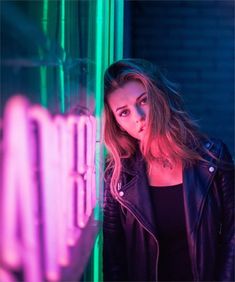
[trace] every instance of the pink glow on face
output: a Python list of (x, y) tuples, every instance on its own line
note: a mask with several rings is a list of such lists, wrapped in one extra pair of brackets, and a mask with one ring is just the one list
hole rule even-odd
[(143, 140), (145, 137), (145, 131), (146, 125), (148, 118), (149, 112), (149, 108), (148, 97), (146, 89), (143, 84), (137, 81), (133, 80), (126, 83), (121, 87), (111, 92), (108, 98), (109, 105), (112, 111), (119, 126), (131, 136), (139, 140)]
[[(43, 281), (43, 278), (57, 282), (60, 278), (60, 265), (67, 265), (69, 261), (68, 245), (73, 245), (81, 234), (82, 230), (86, 225), (96, 204), (95, 169), (96, 124), (93, 116), (72, 116), (64, 117), (59, 115), (52, 118), (47, 110), (39, 106), (29, 106), (27, 101), (22, 95), (11, 98), (6, 107), (3, 122), (4, 134), (3, 187), (0, 197), (1, 203), (0, 221), (3, 233), (0, 238), (1, 254), (1, 260), (12, 269), (22, 268), (27, 281)], [(40, 264), (40, 257), (43, 252), (45, 265), (45, 278)], [(39, 237), (40, 221), (43, 226), (43, 242)], [(17, 234), (20, 225), (22, 229), (21, 237)], [(73, 197), (77, 188), (76, 198)], [(38, 134), (32, 128), (36, 127)], [(39, 171), (35, 175), (35, 168)], [(40, 153), (39, 157), (36, 152)]]

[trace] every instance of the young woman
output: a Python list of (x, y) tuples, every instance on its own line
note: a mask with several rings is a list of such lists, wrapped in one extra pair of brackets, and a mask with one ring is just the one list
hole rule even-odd
[(196, 125), (189, 117), (183, 109), (180, 97), (172, 84), (150, 63), (141, 60), (125, 59), (112, 64), (105, 73), (104, 113), (105, 117), (104, 138), (108, 151), (107, 165), (105, 173), (104, 210), (104, 220), (103, 224), (104, 244), (103, 256), (105, 281), (233, 281), (234, 277), (234, 183), (232, 159), (226, 147), (221, 141), (207, 138), (200, 133)]

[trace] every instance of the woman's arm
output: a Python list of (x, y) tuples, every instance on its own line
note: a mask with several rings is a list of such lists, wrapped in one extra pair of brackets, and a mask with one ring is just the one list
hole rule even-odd
[(118, 202), (113, 198), (111, 194), (109, 185), (109, 181), (105, 182), (104, 197), (104, 209), (103, 232), (104, 243), (103, 248), (103, 267), (104, 281), (127, 281), (126, 267), (127, 267), (126, 263), (125, 244), (124, 235), (121, 223), (120, 212), (120, 207)]

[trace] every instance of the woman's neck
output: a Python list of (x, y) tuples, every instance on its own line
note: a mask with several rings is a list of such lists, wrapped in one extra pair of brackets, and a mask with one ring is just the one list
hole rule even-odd
[(147, 171), (149, 183), (152, 186), (165, 186), (172, 185), (180, 183), (182, 183), (183, 175), (182, 161), (178, 161), (173, 164), (168, 164), (168, 161), (163, 161), (161, 162), (157, 161), (153, 161), (150, 163), (147, 162), (148, 171)]

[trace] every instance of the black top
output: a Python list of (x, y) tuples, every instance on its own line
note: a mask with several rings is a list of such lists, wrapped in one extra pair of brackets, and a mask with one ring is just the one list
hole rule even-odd
[(159, 252), (158, 277), (158, 281), (193, 281), (193, 277), (192, 273), (190, 260), (187, 242), (185, 220), (183, 199), (182, 184), (160, 187), (150, 186), (150, 194), (152, 202), (156, 225), (160, 251)]

